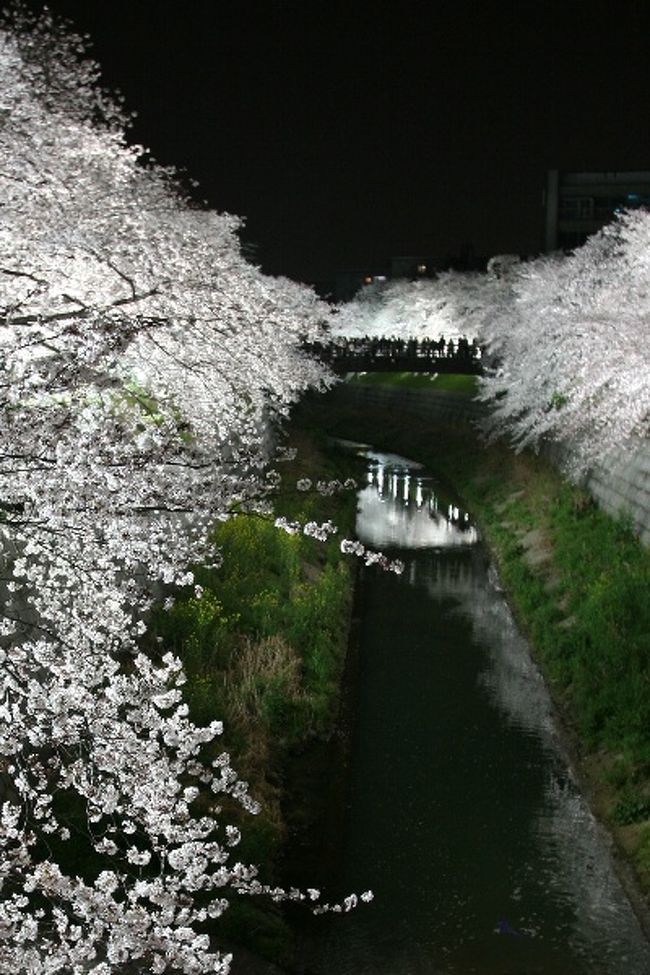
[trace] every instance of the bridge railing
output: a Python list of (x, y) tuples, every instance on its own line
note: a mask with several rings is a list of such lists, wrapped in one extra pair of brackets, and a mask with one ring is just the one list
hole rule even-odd
[(327, 343), (305, 343), (305, 351), (324, 362), (335, 372), (403, 371), (408, 372), (452, 372), (478, 374), (482, 371), (483, 350), (475, 340), (469, 341), (466, 337), (453, 340), (442, 336), (438, 339), (360, 338), (337, 339)]

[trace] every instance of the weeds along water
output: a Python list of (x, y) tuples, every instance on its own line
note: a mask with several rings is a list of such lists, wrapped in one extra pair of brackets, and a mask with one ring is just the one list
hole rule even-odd
[[(223, 721), (225, 734), (214, 744), (215, 755), (224, 750), (231, 754), (234, 766), (262, 807), (257, 817), (229, 808), (228, 815), (241, 826), (240, 860), (260, 864), (260, 876), (268, 883), (277, 883), (289, 828), (285, 798), (290, 789), (292, 804), (298, 801), (291, 780), (295, 752), (310, 748), (317, 753), (331, 733), (335, 723), (348, 638), (354, 566), (339, 550), (338, 539), (354, 527), (355, 492), (328, 496), (295, 490), (299, 478), (342, 479), (350, 475), (353, 462), (326, 450), (325, 443), (294, 426), (289, 434), (289, 443), (298, 449), (295, 459), (281, 465), (282, 485), (274, 502), (274, 516), (241, 514), (215, 527), (212, 542), (223, 563), (218, 569), (191, 568), (202, 595), (180, 590), (171, 609), (156, 611), (148, 635), (152, 650), (159, 644), (182, 658), (187, 676), (185, 695), (192, 719), (198, 722)], [(215, 929), (215, 935), (254, 950), (275, 962), (285, 962), (290, 954), (291, 934), (279, 910), (235, 896)], [(327, 545), (301, 534), (289, 535), (274, 526), (275, 513), (301, 522), (333, 520), (339, 533)], [(299, 820), (304, 809), (293, 810)], [(303, 796), (302, 807), (312, 800)]]

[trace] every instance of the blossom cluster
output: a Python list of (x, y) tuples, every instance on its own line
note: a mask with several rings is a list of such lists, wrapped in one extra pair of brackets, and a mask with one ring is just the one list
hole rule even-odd
[(366, 566), (376, 565), (386, 571), (392, 572), (398, 575), (402, 574), (405, 568), (404, 563), (400, 560), (391, 560), (382, 553), (365, 547), (359, 540), (342, 539), (340, 543), (340, 549), (343, 554), (348, 554), (363, 559)]
[[(346, 555), (351, 555), (363, 559), (366, 566), (376, 565), (383, 570), (392, 572), (399, 575), (404, 571), (404, 563), (399, 560), (391, 560), (381, 552), (367, 548), (360, 541), (351, 539), (342, 539), (340, 543), (340, 551)], [(289, 521), (284, 516), (280, 516), (275, 519), (274, 526), (291, 535), (303, 534), (321, 541), (326, 541), (332, 535), (337, 534), (337, 528), (330, 520), (319, 524), (311, 521), (303, 524), (298, 521)]]
[(333, 479), (328, 481), (322, 480), (318, 480), (314, 483), (312, 479), (304, 477), (299, 479), (296, 483), (297, 490), (303, 492), (314, 490), (319, 494), (326, 497), (335, 495), (350, 490), (356, 490), (358, 486), (357, 482), (352, 478), (348, 478), (343, 482), (338, 479)]
[(336, 534), (338, 530), (336, 526), (329, 520), (320, 524), (310, 521), (303, 524), (297, 521), (288, 521), (283, 515), (276, 518), (274, 523), (276, 527), (291, 535), (295, 535), (301, 533), (308, 537), (311, 537), (319, 541), (326, 541), (331, 535)]

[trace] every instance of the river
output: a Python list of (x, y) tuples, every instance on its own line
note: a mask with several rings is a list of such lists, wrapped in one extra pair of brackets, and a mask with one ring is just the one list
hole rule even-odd
[(649, 975), (650, 949), (613, 867), (606, 839), (581, 797), (554, 726), (548, 693), (500, 590), (498, 577), (469, 514), (416, 463), (366, 448), (367, 478), (358, 495), (357, 535), (362, 541), (402, 559), (406, 567), (401, 577), (371, 567), (362, 571), (353, 728), (344, 822), (340, 837), (336, 885), (340, 892), (374, 890), (374, 902), (342, 916), (316, 919), (303, 948), (304, 972), (322, 975)]

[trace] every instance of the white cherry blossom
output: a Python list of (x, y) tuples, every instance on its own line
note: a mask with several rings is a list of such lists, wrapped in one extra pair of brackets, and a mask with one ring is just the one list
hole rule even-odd
[[(254, 815), (258, 807), (224, 751), (213, 757), (222, 724), (198, 727), (188, 718), (181, 662), (169, 652), (147, 655), (139, 648), (154, 601), (172, 605), (174, 588), (195, 585), (190, 563), (215, 563), (207, 535), (215, 521), (260, 504), (276, 481), (262, 475), (273, 443), (268, 431), (304, 390), (328, 381), (324, 369), (301, 352), (301, 342), (318, 338), (328, 311), (308, 288), (262, 275), (240, 254), (237, 217), (200, 210), (183, 195), (172, 172), (149, 165), (143, 149), (126, 144), (122, 109), (97, 86), (98, 68), (83, 58), (83, 39), (58, 27), (49, 13), (33, 21), (19, 13), (0, 30), (0, 466), (0, 583), (4, 603), (0, 634), (0, 973), (114, 973), (127, 963), (144, 972), (227, 973), (231, 957), (216, 951), (202, 925), (227, 909), (226, 891), (299, 901), (308, 895), (263, 885), (254, 867), (235, 860), (239, 826), (225, 822), (218, 803), (226, 796)], [(82, 877), (66, 873), (66, 850), (74, 844), (95, 853)]]

